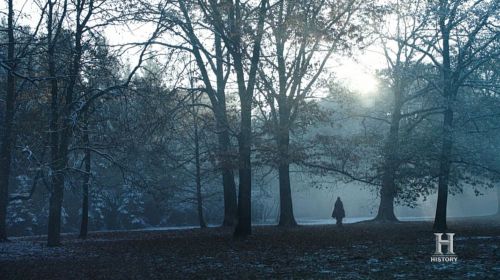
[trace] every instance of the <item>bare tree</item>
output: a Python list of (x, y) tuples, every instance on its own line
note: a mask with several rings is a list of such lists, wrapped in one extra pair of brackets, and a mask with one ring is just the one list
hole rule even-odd
[[(63, 2), (49, 1), (47, 15), (47, 49), (48, 73), (51, 78), (50, 89), (51, 87), (51, 118), (50, 122), (51, 154), (51, 168), (53, 173), (52, 177), (51, 192), (49, 204), (48, 241), (48, 246), (56, 246), (60, 244), (60, 236), (61, 216), (64, 188), (64, 172), (66, 168), (68, 160), (68, 148), (70, 144), (72, 129), (72, 110), (74, 94), (74, 90), (78, 79), (78, 74), (80, 70), (82, 53), (82, 38), (85, 27), (93, 12), (93, 0), (90, 1), (88, 13), (82, 15), (85, 7), (85, 1), (78, 1), (75, 6), (77, 13), (76, 19), (75, 42), (75, 48), (71, 63), (68, 84), (63, 97), (65, 103), (61, 103), (59, 84), (57, 77), (56, 53), (57, 49), (60, 45), (61, 33), (63, 33), (63, 23), (67, 15), (68, 9), (68, 4), (66, 0)], [(61, 11), (59, 11), (59, 4)]]
[[(200, 17), (204, 14), (200, 9), (204, 5), (196, 5), (195, 1), (191, 2), (179, 1), (179, 6), (183, 17), (183, 21), (179, 23), (182, 30), (186, 36), (185, 38), (190, 45), (190, 48), (180, 47), (184, 50), (188, 50), (193, 55), (204, 85), (203, 91), (208, 95), (211, 103), (217, 125), (218, 147), (218, 155), (220, 163), (224, 193), (224, 213), (223, 226), (232, 226), (236, 223), (237, 207), (237, 203), (236, 188), (233, 169), (234, 168), (229, 126), (227, 113), (226, 86), (230, 76), (231, 66), (229, 62), (230, 57), (226, 53), (221, 37), (221, 34), (212, 27), (207, 28)], [(197, 28), (207, 32), (213, 34), (213, 42), (208, 41), (201, 39), (195, 30)], [(196, 20), (200, 26), (195, 26), (192, 20)], [(215, 48), (215, 54), (210, 51), (211, 47)], [(210, 78), (215, 75), (215, 82)], [(176, 49), (180, 46), (172, 46)]]
[[(389, 131), (383, 149), (383, 161), (381, 169), (380, 203), (375, 221), (397, 221), (394, 211), (394, 201), (398, 193), (397, 177), (406, 156), (402, 155), (400, 144), (401, 130), (407, 133), (411, 131), (423, 120), (428, 116), (442, 113), (442, 108), (437, 105), (430, 106), (424, 102), (425, 96), (430, 96), (434, 89), (428, 81), (436, 77), (429, 75), (426, 65), (422, 62), (426, 56), (408, 45), (417, 41), (417, 35), (424, 24), (415, 16), (414, 12), (422, 9), (423, 3), (418, 1), (397, 1), (394, 5), (394, 9), (396, 20), (391, 19), (387, 29), (380, 30), (380, 37), (388, 67), (385, 71), (386, 81), (393, 98), (389, 121)], [(406, 134), (402, 137), (412, 137)]]
[(423, 9), (423, 20), (428, 24), (419, 35), (419, 40), (409, 45), (427, 56), (441, 73), (441, 80), (437, 83), (444, 99), (444, 113), (442, 127), (442, 143), (439, 163), (438, 198), (434, 226), (434, 230), (445, 230), (447, 226), (446, 221), (448, 190), (450, 179), (450, 172), (452, 164), (452, 154), (454, 138), (454, 113), (456, 109), (457, 96), (469, 77), (482, 65), (500, 55), (499, 49), (494, 47), (500, 37), (500, 33), (496, 31), (495, 17), (498, 13), (499, 1), (474, 1), (452, 0), (429, 1), (427, 9)]
[[(258, 6), (252, 8), (251, 3), (243, 3), (239, 0), (218, 2), (213, 0), (199, 2), (206, 16), (215, 30), (221, 37), (232, 58), (234, 71), (235, 71), (241, 110), (240, 131), (238, 138), (239, 148), (239, 183), (238, 206), (238, 220), (234, 235), (238, 237), (243, 237), (251, 234), (251, 196), (252, 180), (251, 157), (252, 127), (252, 107), (258, 67), (260, 59), (262, 38), (264, 31), (264, 22), (268, 9), (268, 0), (259, 1)], [(251, 16), (256, 16), (257, 22), (253, 26), (250, 20)], [(246, 52), (247, 48), (251, 49), (250, 55)], [(249, 65), (248, 71), (245, 65)], [(250, 39), (246, 40), (248, 34)]]
[(294, 123), (302, 112), (307, 98), (311, 97), (316, 88), (315, 86), (327, 63), (333, 54), (351, 50), (352, 45), (346, 46), (345, 41), (361, 43), (362, 37), (362, 27), (355, 21), (360, 10), (369, 6), (369, 1), (346, 0), (333, 3), (326, 1), (277, 1), (270, 12), (268, 18), (270, 35), (265, 37), (267, 43), (263, 49), (263, 65), (259, 70), (259, 77), (266, 100), (271, 110), (269, 120), (272, 124), (275, 139), (277, 146), (277, 162), (279, 177), (280, 203), (279, 226), (292, 226), (296, 225), (293, 213), (290, 178), (290, 165), (294, 160), (293, 152), (290, 151), (290, 134), (293, 130)]

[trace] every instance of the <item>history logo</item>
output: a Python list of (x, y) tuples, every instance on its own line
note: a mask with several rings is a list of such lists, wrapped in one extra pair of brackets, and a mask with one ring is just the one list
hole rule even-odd
[[(434, 233), (436, 239), (435, 244), (435, 251), (433, 255), (431, 257), (431, 262), (457, 262), (458, 258), (454, 251), (453, 242), (454, 233), (446, 233), (447, 237), (447, 239), (443, 239), (443, 233)], [(442, 248), (444, 246), (448, 247), (446, 253), (443, 253)]]

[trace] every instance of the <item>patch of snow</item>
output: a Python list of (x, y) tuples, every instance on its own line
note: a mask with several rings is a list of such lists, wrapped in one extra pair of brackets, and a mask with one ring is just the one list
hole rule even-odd
[[(336, 220), (332, 218), (328, 219), (297, 219), (298, 224), (301, 225), (325, 225), (336, 224)], [(374, 219), (371, 217), (351, 217), (343, 219), (343, 223), (347, 224), (359, 222)]]
[[(167, 226), (165, 227), (149, 227), (141, 229), (136, 229), (132, 231), (164, 231), (177, 230), (196, 229), (201, 227), (199, 226)], [(216, 227), (219, 225), (207, 225), (207, 227)]]
[[(326, 219), (308, 219), (306, 218), (300, 219), (301, 218), (297, 219), (298, 224), (303, 225), (326, 225), (335, 224), (336, 220), (332, 218)], [(343, 219), (343, 223), (347, 224), (360, 222), (372, 220), (374, 217), (362, 216), (360, 217), (348, 217)], [(434, 217), (413, 217), (409, 216), (411, 217), (399, 217), (397, 218), (401, 221), (430, 221), (434, 219)]]

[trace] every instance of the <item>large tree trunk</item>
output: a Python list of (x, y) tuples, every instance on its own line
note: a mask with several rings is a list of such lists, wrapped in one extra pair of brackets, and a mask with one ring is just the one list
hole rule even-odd
[(240, 96), (241, 102), (241, 131), (239, 137), (239, 184), (238, 207), (238, 219), (234, 234), (237, 237), (244, 237), (251, 234), (251, 109), (252, 97), (244, 96)]
[[(280, 207), (279, 226), (297, 226), (294, 216), (293, 211), (293, 206), (290, 181), (290, 153), (289, 149), (290, 139), (290, 127), (292, 122), (290, 116), (291, 109), (289, 100), (287, 94), (287, 69), (284, 52), (285, 45), (285, 41), (282, 36), (285, 36), (284, 31), (280, 28), (275, 33), (276, 41), (279, 82), (279, 96), (277, 97), (278, 107), (278, 115), (276, 136), (278, 155), (278, 169), (279, 179), (280, 201)], [(279, 19), (283, 17), (284, 2), (281, 2), (280, 9), (278, 15)], [(298, 91), (292, 93), (298, 95)]]
[(222, 162), (221, 168), (224, 194), (224, 215), (223, 226), (235, 226), (237, 219), (237, 201), (236, 186), (234, 178), (231, 150), (231, 144), (229, 132), (229, 126), (227, 118), (227, 111), (225, 93), (225, 89), (226, 81), (224, 75), (224, 64), (223, 57), (222, 42), (219, 34), (215, 31), (215, 41), (216, 59), (217, 71), (216, 75), (217, 79), (217, 89), (216, 93), (218, 102), (212, 102), (212, 106), (218, 111), (215, 114), (217, 123), (219, 147), (219, 156)]
[(251, 185), (252, 181), (251, 164), (252, 116), (252, 108), (253, 96), (256, 80), (257, 68), (260, 60), (261, 42), (264, 29), (264, 20), (267, 10), (267, 0), (262, 0), (259, 13), (259, 18), (257, 26), (257, 32), (253, 47), (252, 54), (250, 61), (250, 69), (248, 72), (248, 79), (245, 79), (245, 70), (242, 62), (245, 51), (242, 43), (241, 32), (241, 27), (239, 22), (241, 14), (241, 10), (240, 2), (236, 1), (230, 8), (229, 22), (231, 37), (226, 43), (232, 54), (234, 61), (234, 68), (236, 73), (241, 109), (241, 119), (239, 140), (239, 185), (238, 208), (238, 219), (234, 234), (235, 237), (244, 237), (251, 234)]
[(84, 181), (82, 191), (82, 204), (81, 221), (80, 232), (79, 237), (83, 239), (87, 238), (88, 232), (89, 210), (89, 191), (91, 184), (91, 159), (90, 142), (88, 120), (88, 111), (85, 111), (85, 117), (83, 130), (83, 140), (85, 147), (85, 170)]
[(443, 133), (443, 141), (441, 150), (440, 161), (440, 165), (438, 185), (438, 195), (436, 211), (434, 225), (435, 230), (443, 231), (447, 229), (447, 208), (448, 188), (451, 165), (451, 154), (453, 142), (452, 130), (453, 118), (453, 112), (450, 105), (446, 110), (444, 114)]
[(236, 185), (234, 179), (234, 174), (231, 160), (230, 149), (230, 142), (229, 133), (227, 128), (223, 128), (219, 133), (218, 137), (219, 145), (219, 156), (221, 160), (221, 168), (223, 185), (224, 197), (224, 215), (223, 226), (234, 226), (236, 222), (237, 218), (237, 202)]
[(287, 227), (291, 226), (295, 226), (297, 225), (296, 221), (294, 217), (292, 200), (290, 182), (289, 164), (280, 164), (279, 169), (279, 176), (280, 198), (280, 209), (279, 226), (283, 226)]
[(443, 231), (447, 229), (447, 208), (448, 188), (451, 166), (451, 155), (453, 143), (453, 106), (456, 94), (458, 89), (454, 89), (452, 85), (451, 69), (449, 35), (449, 29), (442, 19), (440, 22), (440, 28), (443, 38), (443, 48), (442, 52), (443, 56), (442, 75), (442, 81), (443, 95), (446, 99), (446, 109), (443, 118), (442, 143), (441, 152), (439, 163), (438, 195), (434, 225), (433, 228), (438, 231)]
[(290, 134), (289, 123), (290, 119), (288, 106), (286, 106), (286, 94), (279, 107), (279, 113), (280, 117), (277, 138), (279, 162), (278, 164), (280, 199), (280, 207), (279, 226), (296, 226), (297, 224), (294, 217), (291, 191), (290, 176), (289, 167), (290, 169), (289, 158), (289, 150)]
[(63, 170), (58, 170), (54, 176), (53, 174), (53, 181), (51, 193), (49, 203), (49, 208), (48, 231), (48, 237), (47, 241), (48, 246), (56, 246), (60, 245), (61, 214), (62, 210), (63, 193), (64, 185), (64, 175), (62, 174)]
[[(59, 147), (53, 160), (52, 170), (54, 171), (51, 196), (49, 202), (48, 240), (48, 246), (56, 246), (60, 245), (61, 218), (65, 179), (65, 170), (68, 164), (68, 150), (72, 132), (71, 131), (71, 127), (70, 120), (66, 120), (62, 127), (60, 138)], [(69, 98), (68, 94), (71, 94), (68, 88), (68, 92), (66, 98), (67, 103), (66, 106), (72, 103), (72, 98)], [(71, 115), (67, 112), (66, 112), (65, 116)]]
[(71, 106), (73, 98), (73, 90), (70, 85), (67, 89), (65, 97), (66, 101), (64, 113), (65, 118), (62, 122), (58, 148), (54, 147), (56, 151), (53, 158), (52, 171), (54, 172), (51, 196), (49, 202), (48, 240), (48, 246), (56, 246), (60, 244), (61, 215), (65, 180), (65, 172), (68, 162), (69, 145), (72, 135), (72, 124), (69, 118), (71, 110)]
[(387, 168), (384, 172), (382, 181), (382, 185), (380, 191), (380, 197), (381, 197), (377, 215), (376, 214), (375, 220), (380, 221), (387, 221), (389, 222), (398, 221), (395, 215), (394, 210), (394, 202), (396, 190), (395, 189), (394, 174), (394, 170), (390, 169), (386, 166), (385, 168)]
[(11, 165), (11, 159), (13, 136), (13, 131), (12, 131), (15, 109), (14, 110), (15, 96), (15, 77), (14, 72), (16, 67), (15, 58), (14, 24), (13, 19), (14, 14), (13, 9), (13, 0), (8, 0), (8, 39), (7, 62), (10, 68), (7, 74), (7, 79), (5, 105), (4, 127), (3, 136), (1, 141), (0, 154), (0, 241), (7, 241), (7, 232), (6, 225), (8, 200), (8, 194)]
[[(62, 117), (62, 121), (57, 118), (55, 120), (60, 123), (60, 129), (56, 130), (56, 135), (59, 130), (59, 146), (53, 146), (56, 150), (53, 159), (53, 163), (52, 170), (55, 174), (52, 187), (52, 191), (49, 203), (48, 241), (48, 246), (56, 246), (60, 244), (61, 215), (64, 189), (65, 174), (65, 170), (68, 164), (69, 145), (72, 138), (72, 110), (75, 87), (78, 79), (81, 65), (82, 49), (82, 37), (85, 26), (80, 23), (80, 19), (78, 16), (77, 21), (77, 27), (75, 33), (75, 47), (70, 72), (70, 77), (64, 97), (64, 105)], [(54, 56), (55, 44), (49, 47), (49, 70), (52, 77), (56, 76)], [(52, 79), (53, 83), (55, 82), (55, 88), (52, 86), (52, 92), (57, 98), (57, 83), (56, 79)], [(52, 108), (53, 112), (59, 109), (58, 100), (55, 100), (56, 106)], [(78, 13), (79, 17), (82, 14)]]
[(399, 131), (401, 116), (401, 90), (395, 90), (394, 108), (391, 120), (391, 124), (388, 138), (384, 148), (385, 159), (383, 169), (382, 185), (380, 191), (380, 198), (381, 198), (377, 215), (374, 220), (381, 221), (390, 221), (388, 222), (398, 221), (394, 212), (394, 201), (396, 194), (396, 190), (395, 179), (396, 171), (399, 165), (398, 161), (399, 143)]

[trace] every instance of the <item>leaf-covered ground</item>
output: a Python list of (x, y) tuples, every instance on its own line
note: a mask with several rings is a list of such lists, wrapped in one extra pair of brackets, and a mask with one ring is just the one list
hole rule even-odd
[(458, 220), (449, 222), (450, 232), (455, 232), (455, 250), (460, 260), (456, 263), (438, 264), (429, 262), (435, 246), (431, 222), (407, 222), (395, 224), (365, 223), (349, 224), (340, 229), (333, 225), (317, 226), (305, 226), (289, 229), (268, 226), (254, 227), (253, 235), (243, 240), (233, 240), (231, 228), (218, 228), (144, 232), (117, 232), (93, 233), (84, 242), (71, 235), (64, 236), (63, 246), (55, 248), (46, 247), (44, 238), (18, 238), (9, 243), (0, 244), (0, 279), (133, 279), (248, 278), (252, 279), (288, 278), (383, 279), (500, 279), (500, 219), (478, 219), (474, 220)]

